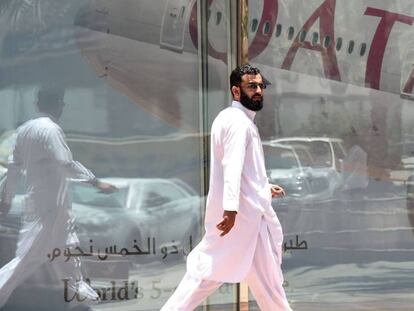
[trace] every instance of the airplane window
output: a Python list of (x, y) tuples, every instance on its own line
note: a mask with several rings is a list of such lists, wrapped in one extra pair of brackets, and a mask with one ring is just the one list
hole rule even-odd
[(276, 37), (279, 37), (281, 34), (282, 29), (282, 25), (281, 24), (277, 24), (276, 29)]
[(336, 50), (339, 51), (341, 49), (342, 45), (342, 39), (340, 36), (337, 40), (336, 45)]
[(291, 25), (288, 30), (288, 39), (291, 40), (293, 38), (294, 34), (294, 29)]
[(318, 43), (319, 35), (317, 32), (314, 32), (312, 38), (312, 45), (314, 45), (314, 46)]
[(328, 48), (330, 46), (331, 40), (330, 36), (325, 36), (323, 44), (324, 48)]
[(216, 21), (216, 25), (219, 25), (221, 21), (222, 17), (222, 13), (221, 12), (217, 12)]
[(251, 29), (253, 33), (254, 32), (257, 30), (258, 25), (258, 21), (256, 18), (252, 20), (252, 25)]
[(181, 12), (180, 16), (182, 20), (184, 17), (185, 10), (185, 6), (182, 6)]
[(265, 22), (263, 29), (263, 33), (266, 34), (268, 34), (270, 29), (270, 24), (267, 20), (267, 22)]
[(353, 40), (350, 40), (349, 42), (348, 49), (348, 53), (351, 54), (353, 52), (354, 46), (355, 45)]
[(307, 33), (305, 30), (302, 30), (300, 33), (299, 40), (302, 44), (304, 41), (305, 41)]
[(360, 56), (364, 56), (364, 55), (366, 51), (366, 43), (362, 43), (360, 49)]

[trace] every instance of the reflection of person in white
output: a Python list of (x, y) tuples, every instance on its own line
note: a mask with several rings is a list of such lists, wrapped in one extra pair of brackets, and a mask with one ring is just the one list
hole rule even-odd
[(245, 65), (235, 68), (230, 77), (230, 85), (233, 98), (232, 106), (222, 111), (213, 122), (211, 133), (211, 163), (210, 186), (207, 202), (205, 222), (205, 234), (202, 240), (188, 256), (187, 265), (187, 272), (176, 290), (160, 311), (191, 311), (224, 282), (234, 283), (244, 281), (248, 284), (262, 311), (281, 311), (291, 310), (282, 286), (283, 280), (281, 269), (283, 233), (278, 219), (271, 205), (271, 196), (284, 195), (284, 189), (274, 185), (269, 185), (265, 169), (262, 146), (257, 127), (253, 122), (256, 112), (262, 108), (264, 83), (259, 70), (249, 65)]
[[(61, 250), (75, 248), (79, 242), (75, 232), (67, 195), (68, 178), (87, 182), (106, 193), (110, 193), (117, 190), (114, 186), (100, 181), (87, 169), (77, 162), (73, 161), (71, 152), (66, 143), (62, 129), (56, 123), (62, 113), (64, 106), (64, 91), (50, 87), (44, 87), (39, 90), (37, 104), (39, 111), (43, 116), (29, 121), (18, 128), (15, 146), (12, 159), (8, 166), (7, 179), (0, 198), (0, 212), (3, 217), (8, 213), (20, 179), (23, 174), (28, 188), (24, 204), (23, 219), (23, 225), (20, 231), (18, 244), (15, 258), (0, 269), (0, 308), (6, 303), (13, 290), (49, 259), (46, 254), (51, 254), (53, 249), (60, 248)], [(67, 280), (69, 291), (80, 299), (73, 300), (73, 306), (82, 299), (84, 304), (89, 304), (98, 300), (97, 294), (82, 278), (79, 258), (73, 256), (66, 263), (64, 258), (55, 259), (51, 264), (61, 279)]]

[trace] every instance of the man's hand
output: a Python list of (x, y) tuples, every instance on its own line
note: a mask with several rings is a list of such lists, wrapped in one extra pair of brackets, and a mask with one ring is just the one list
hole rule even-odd
[(115, 192), (119, 190), (117, 187), (111, 184), (97, 180), (96, 185), (95, 187), (99, 189), (101, 193), (110, 194)]
[(235, 220), (237, 212), (235, 211), (224, 211), (223, 215), (223, 219), (216, 225), (216, 228), (221, 231), (224, 231), (219, 235), (222, 236), (223, 236), (230, 232), (235, 223)]
[(9, 203), (3, 202), (5, 201), (0, 201), (0, 217), (7, 215), (11, 207), (11, 204)]
[(281, 187), (277, 185), (270, 185), (271, 187), (271, 191), (272, 197), (277, 197), (284, 196), (286, 195), (285, 190)]

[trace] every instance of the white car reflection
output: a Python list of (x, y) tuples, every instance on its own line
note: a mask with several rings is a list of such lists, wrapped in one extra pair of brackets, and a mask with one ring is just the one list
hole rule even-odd
[(330, 199), (341, 188), (343, 181), (343, 177), (341, 173), (342, 160), (345, 158), (345, 151), (342, 145), (342, 140), (337, 138), (313, 137), (290, 137), (263, 142), (266, 165), (268, 169), (268, 176), (271, 183), (278, 184), (285, 188), (287, 195), (287, 199), (292, 198), (311, 198), (317, 200)]
[(302, 167), (301, 163), (297, 154), (292, 147), (270, 142), (263, 142), (263, 147), (265, 158), (266, 167), (268, 168), (267, 172), (270, 183), (281, 185), (289, 196), (290, 197), (302, 197), (310, 193), (310, 186), (308, 183), (306, 168)]
[(184, 255), (184, 248), (188, 251), (190, 240), (195, 241), (200, 234), (201, 214), (201, 200), (194, 190), (179, 179), (143, 179), (107, 178), (103, 180), (117, 186), (119, 191), (109, 195), (101, 193), (86, 184), (78, 183), (72, 185), (72, 206), (73, 212), (76, 217), (77, 231), (82, 247), (89, 250), (91, 245), (96, 249), (98, 248), (103, 251), (106, 247), (116, 246), (118, 250), (123, 248), (132, 249), (135, 244), (142, 250), (150, 249), (150, 254), (140, 257), (135, 256), (134, 261), (139, 263), (165, 258), (160, 252), (163, 247), (173, 246), (180, 250), (179, 254)]
[[(172, 258), (181, 259), (186, 255), (199, 238), (201, 230), (201, 213), (202, 205), (200, 196), (190, 187), (179, 179), (162, 179), (150, 178), (142, 179), (120, 178), (107, 178), (101, 179), (117, 186), (119, 191), (109, 195), (101, 193), (96, 189), (85, 183), (72, 183), (70, 189), (72, 201), (72, 212), (76, 220), (76, 229), (80, 242), (80, 247), (86, 252), (93, 248), (93, 256), (84, 259), (90, 262), (97, 263), (106, 263), (97, 257), (98, 253), (104, 254), (107, 248), (116, 247), (119, 253), (111, 259), (121, 259), (130, 263), (147, 263), (156, 260), (161, 261)], [(0, 246), (1, 252), (0, 263), (4, 264), (14, 256), (22, 215), (25, 192), (21, 186), (13, 201), (12, 207), (8, 215), (0, 219)], [(120, 256), (120, 249), (133, 250), (136, 245), (145, 252), (144, 256)], [(0, 192), (4, 185), (5, 177), (4, 173), (0, 178)], [(151, 251), (145, 254), (149, 246)], [(101, 271), (103, 266), (99, 265)]]

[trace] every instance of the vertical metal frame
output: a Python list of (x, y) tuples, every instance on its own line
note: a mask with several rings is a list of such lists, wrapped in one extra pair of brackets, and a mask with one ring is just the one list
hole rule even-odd
[[(229, 36), (232, 46), (229, 53), (233, 55), (232, 62), (228, 62), (229, 75), (231, 70), (237, 66), (247, 63), (249, 58), (248, 53), (249, 48), (248, 35), (249, 12), (248, 7), (248, 0), (231, 0), (231, 7), (229, 11), (232, 21), (230, 29), (232, 34)], [(237, 311), (248, 311), (249, 307), (248, 287), (246, 283), (243, 282), (236, 285), (237, 295)]]
[(207, 134), (209, 129), (207, 128), (208, 124), (208, 55), (208, 26), (207, 22), (208, 3), (204, 0), (195, 0), (197, 7), (197, 15), (198, 23), (197, 27), (198, 33), (198, 57), (199, 61), (198, 65), (199, 95), (199, 122), (200, 144), (200, 171), (202, 175), (201, 178), (201, 192), (204, 196), (208, 193), (209, 177), (207, 163), (209, 163), (209, 143)]
[(248, 0), (229, 0), (228, 3), (228, 10), (229, 14), (228, 23), (228, 39), (229, 37), (228, 46), (228, 60), (229, 74), (231, 70), (237, 66), (248, 62), (248, 51), (249, 47), (248, 36), (248, 25), (249, 21), (248, 8)]
[[(237, 66), (248, 62), (248, 51), (249, 47), (248, 36), (248, 25), (249, 21), (248, 8), (248, 0), (230, 0), (227, 2), (228, 6), (228, 11), (229, 15), (227, 28), (228, 46), (227, 65), (228, 63), (228, 77), (232, 70)], [(231, 95), (229, 92), (229, 100), (231, 100)]]
[(239, 7), (237, 8), (238, 16), (237, 21), (237, 25), (238, 35), (237, 33), (238, 41), (238, 48), (237, 52), (238, 58), (238, 65), (243, 64), (248, 62), (248, 52), (249, 48), (248, 35), (249, 11), (248, 10), (248, 0), (238, 0)]

